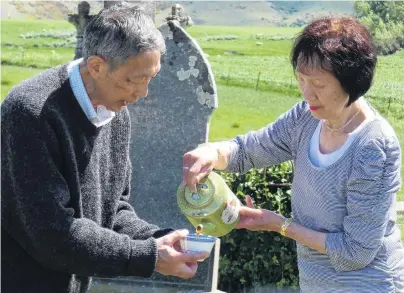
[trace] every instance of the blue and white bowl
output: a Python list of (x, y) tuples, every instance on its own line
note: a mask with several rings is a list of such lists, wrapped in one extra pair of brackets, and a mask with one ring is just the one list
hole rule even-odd
[(180, 240), (180, 243), (182, 251), (186, 253), (204, 252), (208, 252), (210, 254), (213, 247), (216, 241), (217, 237), (200, 234), (198, 238), (195, 233), (191, 234), (188, 234), (185, 238)]

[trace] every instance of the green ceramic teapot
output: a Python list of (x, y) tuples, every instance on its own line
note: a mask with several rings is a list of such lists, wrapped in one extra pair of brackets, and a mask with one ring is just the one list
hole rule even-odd
[(241, 204), (239, 200), (233, 193), (227, 185), (222, 177), (215, 172), (211, 172), (208, 176), (202, 179), (196, 186), (196, 193), (191, 192), (189, 188), (182, 183), (177, 190), (177, 199), (178, 205), (182, 212), (194, 227), (197, 228), (203, 234), (219, 237), (225, 235), (234, 229), (240, 218), (239, 211)]

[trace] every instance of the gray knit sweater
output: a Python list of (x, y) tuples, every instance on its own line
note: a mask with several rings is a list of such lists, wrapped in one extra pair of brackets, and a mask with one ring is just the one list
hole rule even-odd
[(318, 124), (318, 120), (313, 118), (306, 102), (301, 102), (275, 122), (259, 130), (238, 137), (234, 140), (231, 158), (229, 162), (228, 171), (244, 172), (252, 168), (259, 168), (291, 160), (295, 162), (295, 172), (292, 187), (292, 211), (296, 222), (311, 229), (326, 233), (326, 255), (322, 254), (304, 245), (297, 244), (299, 273), (301, 293), (393, 293), (404, 292), (404, 251), (399, 229), (396, 224), (396, 212), (394, 208), (395, 196), (401, 185), (400, 171), (401, 163), (400, 147), (396, 136), (390, 125), (379, 115), (361, 129), (341, 158), (327, 168), (319, 168), (313, 165), (309, 158), (310, 140)]
[(131, 167), (129, 157), (130, 123), (128, 111), (124, 110), (118, 113), (110, 123), (97, 129), (85, 116), (71, 90), (65, 65), (45, 71), (13, 88), (1, 106), (1, 182), (2, 292), (39, 292), (43, 293), (70, 292), (86, 292), (90, 284), (90, 276), (131, 276), (150, 277), (154, 270), (157, 257), (156, 238), (170, 232), (140, 220), (129, 203)]

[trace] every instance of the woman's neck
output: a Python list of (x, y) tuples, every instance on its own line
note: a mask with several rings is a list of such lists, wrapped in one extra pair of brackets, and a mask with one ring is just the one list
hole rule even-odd
[(368, 111), (369, 111), (368, 107), (361, 98), (352, 104), (348, 107), (344, 109), (343, 113), (341, 114), (339, 118), (330, 120), (325, 120), (324, 123), (326, 131), (336, 135), (348, 134), (354, 131), (361, 123), (367, 119), (369, 115)]

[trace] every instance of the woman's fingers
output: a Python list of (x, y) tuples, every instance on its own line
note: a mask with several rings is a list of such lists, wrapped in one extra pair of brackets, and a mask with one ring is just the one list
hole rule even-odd
[(185, 154), (183, 158), (183, 180), (185, 185), (193, 192), (195, 192), (196, 184), (203, 178), (209, 174), (212, 170), (214, 166), (213, 155), (216, 155), (216, 152), (212, 153), (213, 152), (212, 148), (199, 148)]
[(246, 195), (246, 199), (247, 205), (249, 208), (255, 208), (251, 197), (248, 195)]

